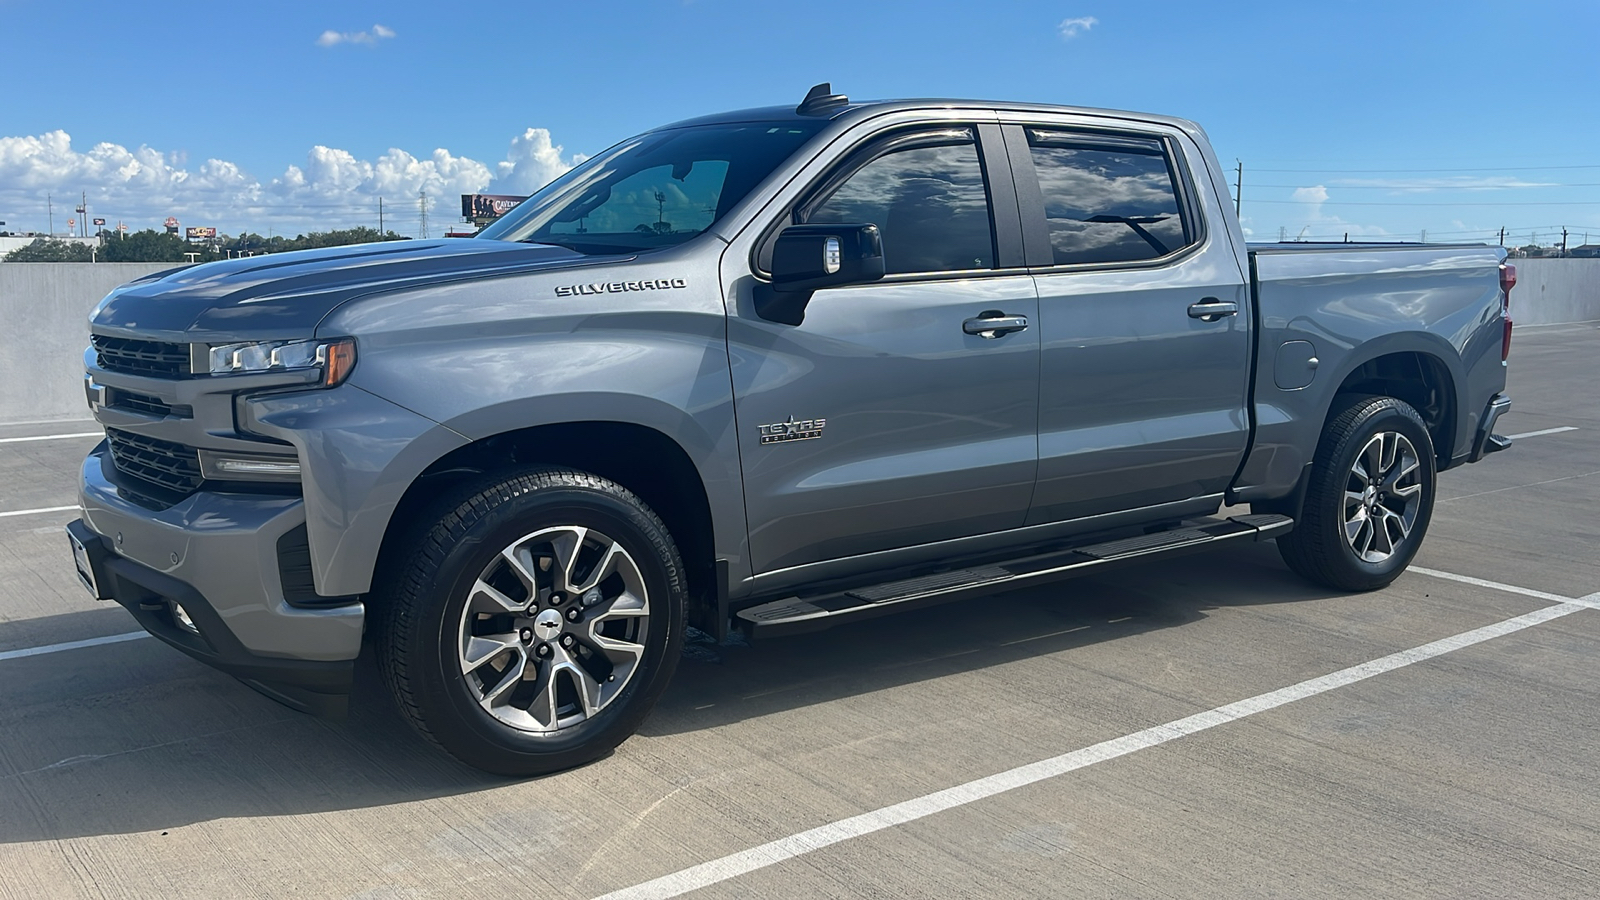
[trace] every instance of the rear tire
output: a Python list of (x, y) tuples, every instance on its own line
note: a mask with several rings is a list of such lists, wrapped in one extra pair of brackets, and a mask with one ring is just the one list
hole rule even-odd
[(635, 495), (610, 480), (568, 469), (534, 468), (482, 482), (440, 502), (432, 524), (423, 528), (398, 555), (380, 618), (376, 651), (382, 673), (403, 714), (423, 736), (469, 765), (505, 776), (539, 775), (579, 765), (606, 754), (633, 733), (670, 681), (680, 655), (685, 625), (686, 589), (679, 553), (662, 521)]
[(1431, 437), (1422, 418), (1409, 404), (1391, 397), (1353, 397), (1329, 420), (1319, 443), (1299, 520), (1291, 533), (1276, 540), (1281, 556), (1291, 570), (1317, 584), (1344, 591), (1371, 591), (1388, 585), (1406, 569), (1420, 546), (1430, 523), (1436, 488), (1436, 459)]

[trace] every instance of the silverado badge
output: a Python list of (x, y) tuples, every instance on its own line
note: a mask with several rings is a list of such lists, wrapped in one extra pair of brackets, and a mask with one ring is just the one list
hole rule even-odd
[(759, 426), (761, 444), (768, 444), (821, 438), (827, 420), (821, 418), (797, 420), (791, 415), (786, 422), (763, 425)]

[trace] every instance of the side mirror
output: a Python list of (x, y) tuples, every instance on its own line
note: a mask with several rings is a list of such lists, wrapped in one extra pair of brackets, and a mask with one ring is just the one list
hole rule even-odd
[(770, 285), (759, 285), (755, 295), (756, 311), (763, 319), (798, 326), (814, 291), (823, 288), (871, 282), (884, 277), (885, 269), (880, 230), (873, 224), (841, 225), (812, 225), (789, 226), (778, 234), (772, 256), (772, 279)]

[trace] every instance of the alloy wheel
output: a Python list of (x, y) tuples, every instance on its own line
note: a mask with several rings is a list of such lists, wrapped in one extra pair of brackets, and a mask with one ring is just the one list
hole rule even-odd
[(1367, 563), (1382, 563), (1399, 550), (1414, 529), (1423, 500), (1422, 465), (1416, 450), (1408, 438), (1398, 432), (1380, 432), (1369, 439), (1353, 461), (1345, 490), (1343, 508), (1344, 536), (1358, 558)]
[(458, 663), (467, 685), (480, 707), (500, 722), (524, 732), (549, 735), (591, 719), (607, 707), (628, 685), (645, 655), (650, 613), (649, 594), (638, 564), (621, 544), (591, 527), (561, 526), (538, 530), (506, 546), (483, 570), (470, 590), (460, 618)]

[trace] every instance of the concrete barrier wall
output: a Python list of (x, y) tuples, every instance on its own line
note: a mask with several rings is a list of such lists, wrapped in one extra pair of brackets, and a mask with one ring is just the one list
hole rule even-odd
[[(88, 415), (82, 390), (82, 353), (88, 342), (87, 317), (99, 300), (117, 285), (172, 266), (168, 263), (0, 263), (0, 424), (82, 418)], [(1512, 317), (1521, 326), (1600, 320), (1600, 259), (1517, 259), (1519, 282), (1512, 294)]]
[(1517, 325), (1543, 325), (1600, 320), (1600, 259), (1561, 259), (1528, 258), (1508, 260), (1517, 267), (1518, 283), (1511, 293), (1511, 317)]
[(83, 353), (89, 339), (88, 316), (101, 299), (116, 286), (154, 272), (172, 268), (172, 263), (0, 263), (0, 424), (90, 417), (83, 390)]

